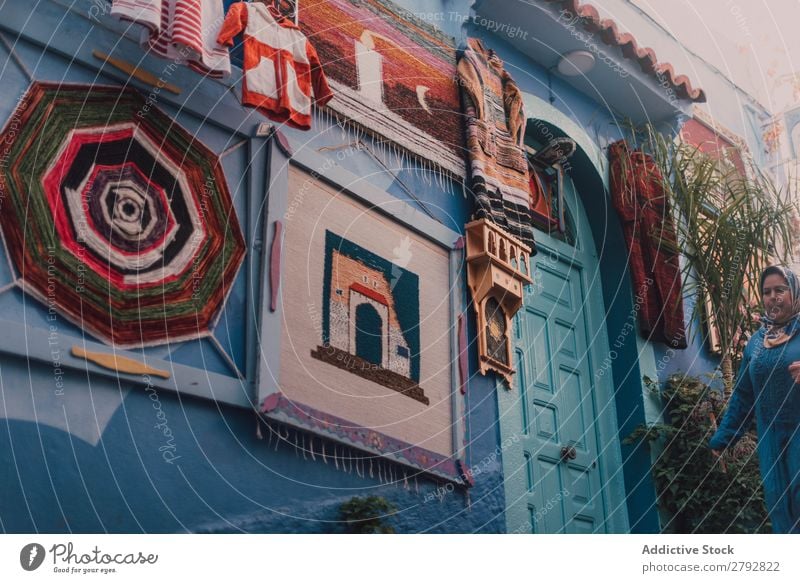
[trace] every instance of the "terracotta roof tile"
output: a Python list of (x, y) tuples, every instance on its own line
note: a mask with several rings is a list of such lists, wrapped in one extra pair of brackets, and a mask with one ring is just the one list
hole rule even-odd
[(575, 15), (582, 17), (584, 28), (590, 32), (597, 33), (603, 42), (610, 46), (617, 46), (621, 48), (623, 56), (629, 59), (637, 61), (642, 71), (657, 78), (660, 82), (667, 81), (679, 97), (695, 102), (706, 102), (706, 96), (703, 89), (693, 87), (688, 77), (684, 75), (677, 75), (669, 62), (659, 63), (653, 49), (646, 47), (640, 47), (634, 36), (630, 33), (620, 32), (616, 23), (610, 19), (601, 19), (597, 9), (589, 4), (581, 4), (579, 0), (545, 0), (559, 3), (563, 9), (568, 11)]

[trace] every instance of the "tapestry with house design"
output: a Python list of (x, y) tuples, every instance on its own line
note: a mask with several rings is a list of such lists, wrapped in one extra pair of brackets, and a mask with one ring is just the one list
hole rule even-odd
[(453, 454), (453, 376), (451, 292), (451, 249), (442, 246), (387, 214), (293, 166), (289, 170), (289, 211), (284, 217), (282, 254), (285, 260), (280, 279), (281, 353), (276, 390), (298, 408), (304, 407), (346, 421), (346, 426), (381, 436), (384, 446), (372, 444), (377, 450), (398, 450), (387, 443), (406, 443), (446, 459)]
[(404, 394), (427, 405), (429, 401), (419, 383), (419, 280), (417, 275), (330, 231), (326, 231), (322, 310), (322, 344), (312, 351), (312, 356)]

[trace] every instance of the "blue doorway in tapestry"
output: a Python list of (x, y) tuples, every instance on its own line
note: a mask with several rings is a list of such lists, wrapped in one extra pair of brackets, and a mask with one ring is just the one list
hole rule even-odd
[(370, 363), (377, 365), (382, 365), (383, 341), (383, 319), (376, 309), (368, 303), (361, 303), (356, 307), (355, 318), (355, 351), (356, 355)]
[(420, 336), (419, 279), (416, 274), (330, 231), (326, 231), (324, 271), (322, 297), (322, 344), (310, 352), (313, 357), (405, 395), (427, 405), (429, 401), (420, 385)]

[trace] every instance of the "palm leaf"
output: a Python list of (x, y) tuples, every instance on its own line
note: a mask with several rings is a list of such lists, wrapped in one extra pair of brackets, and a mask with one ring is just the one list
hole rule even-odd
[[(754, 330), (754, 303), (757, 299), (760, 273), (771, 263), (786, 262), (793, 245), (792, 218), (797, 216), (798, 210), (787, 190), (777, 188), (764, 173), (753, 167), (748, 178), (706, 154), (697, 147), (659, 133), (651, 124), (641, 128), (635, 128), (636, 146), (652, 156), (662, 176), (662, 184), (673, 212), (677, 235), (677, 247), (682, 256), (683, 295), (697, 297), (692, 320), (696, 333), (700, 333), (699, 323), (707, 299), (710, 306), (709, 320), (719, 331), (723, 362), (727, 360), (727, 370), (740, 355), (742, 332)], [(661, 239), (664, 245), (674, 245), (673, 241)]]

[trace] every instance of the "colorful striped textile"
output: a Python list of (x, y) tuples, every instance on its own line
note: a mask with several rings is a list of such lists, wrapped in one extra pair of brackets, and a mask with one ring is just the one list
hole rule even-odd
[(228, 51), (216, 42), (224, 17), (224, 8), (222, 0), (113, 0), (111, 14), (123, 20), (129, 21), (143, 26), (140, 42), (142, 46), (150, 49), (154, 54), (189, 66), (200, 73), (214, 77), (228, 77), (232, 71)]
[(134, 90), (109, 87), (33, 83), (1, 135), (0, 154), (8, 164), (0, 169), (0, 190), (5, 196), (0, 222), (11, 259), (20, 275), (23, 289), (97, 337), (119, 346), (153, 345), (206, 335), (230, 290), (246, 250), (221, 165), (214, 154), (162, 112), (152, 107)]
[(471, 178), (470, 190), (477, 203), (476, 217), (490, 220), (524, 243), (534, 255), (536, 251), (532, 226), (530, 181), (523, 143), (525, 124), (521, 92), (503, 66), (503, 61), (491, 50), (487, 50), (479, 39), (470, 38), (466, 49), (458, 64), (458, 71), (467, 121), (467, 147)]

